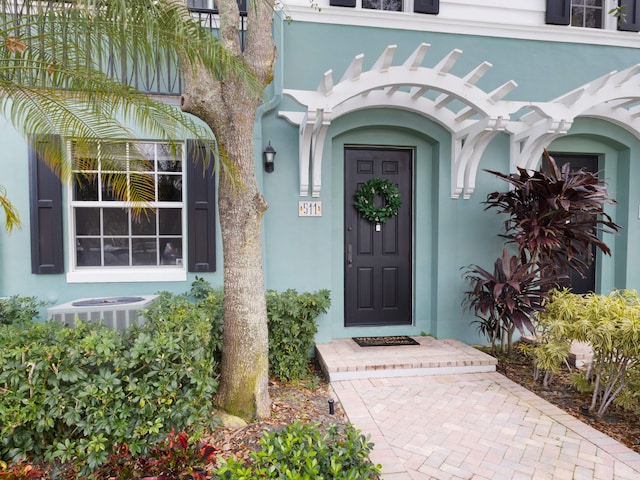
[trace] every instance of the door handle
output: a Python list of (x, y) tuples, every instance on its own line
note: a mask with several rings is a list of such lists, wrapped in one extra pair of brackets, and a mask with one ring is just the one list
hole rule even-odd
[(349, 243), (347, 247), (347, 266), (350, 267), (352, 266), (353, 262), (352, 248), (352, 244)]

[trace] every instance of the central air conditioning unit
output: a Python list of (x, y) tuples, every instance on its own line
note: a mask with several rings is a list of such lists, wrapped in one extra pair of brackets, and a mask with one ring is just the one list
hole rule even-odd
[(143, 311), (151, 305), (158, 296), (154, 295), (142, 295), (140, 296), (114, 297), (105, 297), (78, 299), (67, 303), (54, 306), (47, 309), (47, 315), (49, 319), (61, 322), (71, 327), (75, 326), (76, 318), (89, 322), (103, 322), (109, 327), (121, 332), (132, 325), (141, 326), (144, 322)]

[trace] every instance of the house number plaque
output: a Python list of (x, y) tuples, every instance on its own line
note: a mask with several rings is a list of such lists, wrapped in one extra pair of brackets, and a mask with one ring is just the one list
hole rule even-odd
[(318, 217), (322, 216), (322, 201), (299, 201), (299, 217)]

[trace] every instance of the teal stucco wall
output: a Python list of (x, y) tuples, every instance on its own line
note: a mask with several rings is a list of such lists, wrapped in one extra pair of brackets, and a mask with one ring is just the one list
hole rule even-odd
[[(507, 185), (483, 169), (507, 172), (510, 167), (510, 147), (508, 134), (500, 132), (483, 152), (476, 180), (476, 188), (469, 199), (451, 199), (451, 132), (437, 120), (397, 108), (364, 109), (333, 120), (327, 133), (322, 160), (322, 187), (320, 197), (324, 214), (320, 217), (298, 217), (298, 208), (299, 194), (299, 129), (277, 114), (282, 110), (302, 111), (302, 107), (281, 94), (283, 89), (315, 90), (323, 74), (331, 68), (336, 83), (356, 55), (364, 53), (363, 70), (368, 71), (388, 45), (398, 45), (393, 65), (401, 64), (422, 41), (431, 44), (422, 65), (432, 67), (455, 48), (464, 51), (450, 72), (462, 77), (486, 60), (494, 65), (476, 85), (488, 92), (512, 79), (519, 85), (505, 99), (524, 102), (550, 100), (613, 70), (620, 70), (640, 62), (640, 50), (622, 47), (525, 40), (302, 22), (287, 22), (279, 17), (274, 27), (279, 54), (274, 81), (268, 90), (269, 99), (256, 120), (254, 143), (257, 178), (270, 208), (264, 216), (264, 263), (266, 288), (280, 290), (294, 288), (300, 291), (331, 290), (332, 308), (318, 319), (318, 340), (374, 334), (431, 334), (443, 339), (453, 337), (470, 343), (483, 342), (472, 323), (474, 317), (460, 306), (466, 286), (461, 269), (473, 263), (490, 269), (504, 246), (499, 236), (503, 219), (481, 204), (490, 192), (506, 189)], [(344, 327), (344, 209), (345, 203), (343, 150), (346, 145), (399, 146), (414, 149), (413, 212), (413, 325), (401, 327)], [(597, 289), (605, 293), (614, 288), (640, 288), (640, 274), (632, 247), (640, 242), (640, 191), (633, 183), (640, 175), (640, 140), (623, 126), (592, 118), (577, 118), (567, 135), (551, 143), (549, 151), (596, 154), (610, 191), (618, 203), (606, 209), (623, 228), (619, 235), (605, 237), (613, 255), (598, 255)], [(0, 166), (3, 186), (22, 215), (23, 228), (12, 233), (0, 232), (0, 297), (15, 294), (34, 295), (53, 304), (83, 297), (154, 293), (160, 290), (187, 291), (195, 275), (190, 273), (185, 282), (99, 283), (67, 283), (64, 275), (31, 275), (29, 245), (28, 149), (25, 140), (6, 124), (0, 124)], [(277, 151), (275, 171), (267, 175), (262, 168), (262, 151), (269, 141)], [(222, 258), (218, 228), (217, 272), (201, 275), (215, 285), (222, 285)]]

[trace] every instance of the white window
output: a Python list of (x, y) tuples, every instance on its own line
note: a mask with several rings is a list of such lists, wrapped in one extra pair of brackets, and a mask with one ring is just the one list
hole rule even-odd
[[(74, 180), (69, 192), (70, 206), (69, 220), (71, 236), (69, 281), (85, 281), (85, 279), (108, 281), (146, 280), (157, 280), (158, 273), (175, 280), (186, 278), (184, 251), (186, 245), (185, 238), (184, 163), (182, 146), (173, 147), (161, 142), (100, 142), (88, 150), (80, 150), (74, 143), (70, 145)], [(133, 185), (145, 185), (148, 194), (146, 210), (138, 211), (131, 209), (131, 203), (119, 199), (124, 197), (114, 192), (113, 181), (116, 176), (126, 180), (125, 198), (129, 199)]]
[(605, 0), (571, 0), (571, 25), (578, 27), (597, 28), (599, 29), (604, 28), (604, 23), (607, 13), (603, 4)]
[(403, 0), (362, 0), (362, 9), (372, 9), (394, 11), (403, 11)]

